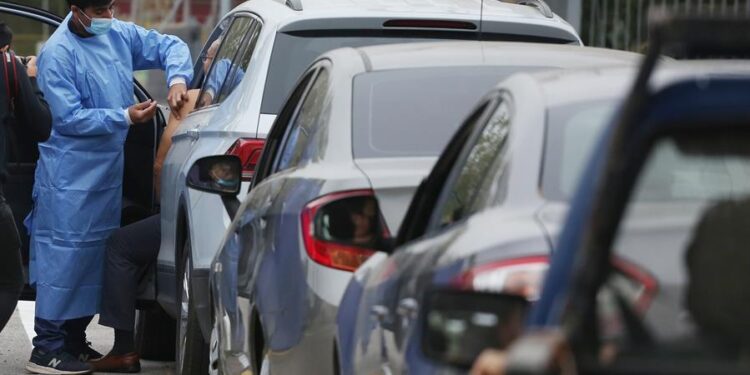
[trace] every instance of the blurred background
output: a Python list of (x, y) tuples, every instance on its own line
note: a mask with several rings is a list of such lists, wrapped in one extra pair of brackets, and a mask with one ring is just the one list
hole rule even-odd
[[(546, 0), (556, 13), (570, 22), (579, 32), (586, 45), (644, 52), (647, 45), (647, 16), (651, 7), (658, 6), (683, 11), (706, 13), (750, 14), (750, 0)], [(155, 28), (165, 33), (177, 35), (189, 44), (195, 60), (202, 45), (219, 18), (244, 0), (116, 0), (116, 18), (131, 21), (148, 28)], [(3, 16), (15, 33), (14, 48), (19, 55), (37, 54), (43, 41), (54, 31), (49, 27), (11, 17)], [(136, 77), (156, 99), (163, 102), (167, 91), (162, 72), (138, 72)], [(65, 0), (10, 0), (21, 4), (41, 8), (62, 16), (67, 14), (67, 4)], [(369, 0), (349, 0), (353, 2), (366, 2)], [(411, 0), (416, 1), (446, 1), (442, 0)]]
[[(116, 0), (116, 18), (134, 22), (146, 28), (154, 28), (166, 33), (176, 35), (184, 40), (190, 46), (193, 58), (197, 57), (204, 42), (221, 16), (244, 0)], [(43, 43), (54, 30), (53, 28), (19, 18), (4, 15), (2, 20), (14, 30), (14, 49), (18, 55), (37, 55)], [(163, 72), (136, 72), (136, 77), (156, 99), (164, 103), (167, 93)], [(63, 17), (69, 12), (66, 0), (10, 0), (12, 2), (44, 9)]]

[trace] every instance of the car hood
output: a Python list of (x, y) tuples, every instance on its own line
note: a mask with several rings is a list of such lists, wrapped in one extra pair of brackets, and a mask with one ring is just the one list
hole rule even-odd
[(416, 189), (432, 168), (438, 158), (432, 157), (421, 157), (417, 158), (382, 158), (360, 159), (356, 160), (356, 164), (368, 179), (376, 195), (383, 215), (391, 233), (395, 235), (399, 228), (409, 206)]

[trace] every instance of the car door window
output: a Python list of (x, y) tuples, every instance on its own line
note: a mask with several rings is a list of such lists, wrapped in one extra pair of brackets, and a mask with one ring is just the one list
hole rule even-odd
[[(666, 134), (655, 141), (646, 155), (634, 187), (614, 234), (611, 251), (614, 264), (595, 298), (597, 333), (600, 353), (607, 353), (608, 362), (614, 366), (641, 363), (681, 364), (686, 367), (703, 365), (706, 369), (727, 366), (747, 366), (746, 351), (750, 334), (750, 326), (746, 323), (750, 308), (747, 290), (750, 253), (747, 246), (750, 211), (750, 153), (747, 148), (750, 137), (748, 130), (728, 130), (718, 125), (709, 130)], [(681, 130), (679, 124), (670, 125)]]
[[(193, 80), (189, 87), (192, 89), (200, 89), (210, 68), (213, 58), (208, 58), (210, 52), (211, 53), (215, 54), (217, 44), (215, 44), (216, 41), (222, 39), (228, 30), (234, 19), (235, 18), (230, 16), (223, 19), (221, 21), (214, 29), (204, 45), (199, 57), (195, 63)], [(214, 51), (209, 51), (213, 45), (214, 47)]]
[(329, 84), (329, 73), (327, 69), (321, 68), (313, 83), (303, 99), (299, 109), (291, 121), (291, 125), (287, 131), (284, 141), (284, 145), (281, 149), (275, 171), (281, 171), (303, 165), (310, 161), (316, 153), (317, 149), (314, 141), (327, 117), (327, 95)]
[[(467, 149), (457, 164), (461, 166), (450, 179), (443, 192), (438, 205), (438, 209), (433, 212), (430, 228), (441, 228), (463, 219), (487, 206), (493, 188), (497, 187), (498, 177), (502, 176), (508, 160), (508, 139), (512, 114), (511, 109), (511, 103), (509, 97), (505, 96), (499, 103), (487, 122), (475, 137), (474, 141), (467, 144)], [(494, 191), (502, 196), (503, 191)]]
[(262, 25), (259, 21), (253, 20), (246, 37), (243, 42), (243, 47), (233, 62), (230, 70), (217, 97), (217, 102), (221, 104), (228, 96), (232, 94), (242, 81), (247, 71), (251, 59), (255, 50)]
[(202, 90), (197, 103), (196, 110), (202, 108), (220, 103), (219, 99), (219, 95), (227, 79), (235, 64), (235, 60), (244, 44), (245, 37), (248, 36), (248, 32), (254, 23), (254, 19), (248, 16), (242, 16), (234, 19), (226, 35), (212, 42), (212, 45), (208, 46), (206, 54), (203, 58), (205, 66), (211, 64), (210, 70), (203, 83)]

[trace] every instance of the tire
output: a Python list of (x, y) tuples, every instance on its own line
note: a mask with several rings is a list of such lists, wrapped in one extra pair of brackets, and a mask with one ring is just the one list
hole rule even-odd
[(184, 375), (206, 375), (209, 371), (209, 347), (201, 333), (197, 316), (191, 296), (192, 289), (190, 284), (192, 269), (190, 256), (191, 252), (191, 244), (187, 238), (183, 251), (180, 272), (181, 277), (178, 285), (177, 302), (179, 314), (176, 324), (175, 356), (177, 373)]
[(151, 308), (137, 311), (135, 331), (135, 338), (136, 350), (143, 359), (161, 361), (173, 361), (175, 357), (175, 347), (173, 344), (175, 341), (175, 322), (159, 305)]

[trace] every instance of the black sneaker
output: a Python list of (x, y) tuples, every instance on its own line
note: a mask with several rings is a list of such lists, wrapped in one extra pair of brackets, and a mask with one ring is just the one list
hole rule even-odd
[(26, 366), (26, 370), (33, 374), (47, 374), (54, 375), (59, 374), (66, 375), (89, 374), (92, 372), (92, 367), (87, 363), (81, 361), (69, 354), (63, 351), (53, 352), (44, 352), (38, 348), (34, 348), (30, 360)]
[(69, 353), (75, 358), (82, 362), (89, 362), (89, 361), (101, 359), (103, 355), (92, 348), (90, 342), (85, 342), (78, 345), (72, 345), (66, 346), (65, 350)]

